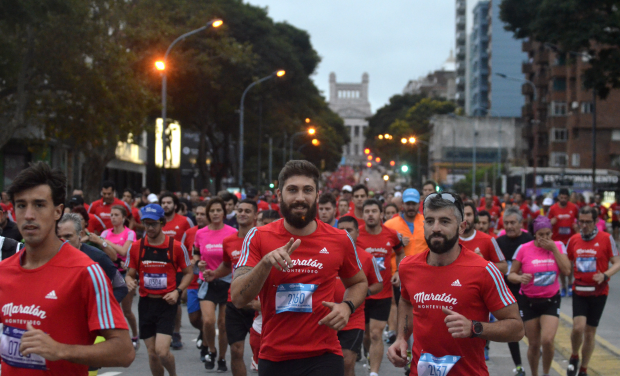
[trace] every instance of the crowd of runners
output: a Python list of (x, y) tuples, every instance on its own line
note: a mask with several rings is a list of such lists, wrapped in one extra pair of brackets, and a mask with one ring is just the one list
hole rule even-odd
[[(173, 350), (195, 351), (197, 368), (243, 376), (254, 370), (260, 375), (355, 375), (355, 362), (364, 362), (371, 376), (379, 376), (386, 346), (389, 361), (412, 375), (488, 375), (486, 361), (493, 342), (507, 342), (515, 366), (514, 375), (547, 375), (550, 371), (562, 297), (572, 296), (574, 326), (571, 336), (572, 353), (567, 370), (568, 376), (586, 376), (597, 328), (606, 303), (609, 280), (620, 268), (616, 239), (620, 230), (620, 203), (603, 206), (599, 195), (588, 205), (576, 194), (562, 188), (553, 196), (528, 198), (520, 192), (498, 198), (489, 187), (481, 200), (439, 190), (435, 182), (391, 192), (371, 192), (364, 183), (335, 190), (319, 186), (320, 171), (308, 161), (289, 161), (279, 174), (277, 192), (248, 189), (242, 194), (203, 191), (151, 193), (148, 188), (123, 190), (110, 181), (102, 182), (100, 199), (88, 204), (78, 189), (67, 195), (65, 175), (40, 162), (22, 171), (3, 194), (0, 206), (0, 286), (2, 375), (86, 375), (104, 367), (129, 367), (143, 342), (152, 375), (177, 374)], [(181, 321), (185, 313), (196, 332), (196, 342), (180, 337)], [(522, 360), (518, 344), (525, 334), (528, 340), (527, 366)], [(244, 362), (245, 352), (251, 352), (251, 363)], [(230, 365), (225, 359), (230, 347)]]

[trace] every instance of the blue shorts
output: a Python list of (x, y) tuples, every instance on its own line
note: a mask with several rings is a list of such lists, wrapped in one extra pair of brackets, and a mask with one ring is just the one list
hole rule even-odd
[(194, 313), (195, 312), (200, 311), (200, 305), (198, 297), (198, 289), (188, 289), (187, 292), (187, 306), (188, 314)]

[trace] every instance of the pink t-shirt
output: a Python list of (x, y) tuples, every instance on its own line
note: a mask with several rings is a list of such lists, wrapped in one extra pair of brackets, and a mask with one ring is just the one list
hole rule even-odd
[[(200, 256), (201, 260), (206, 262), (206, 269), (214, 270), (222, 263), (223, 255), (223, 240), (227, 237), (237, 232), (236, 228), (226, 225), (221, 229), (217, 230), (211, 230), (208, 225), (197, 231), (195, 236), (194, 245), (200, 252)], [(200, 278), (203, 279), (203, 275), (201, 271)]]
[[(135, 232), (127, 227), (124, 227), (124, 230), (119, 234), (115, 234), (112, 229), (108, 229), (104, 230), (101, 234), (101, 238), (105, 239), (109, 242), (117, 245), (122, 246), (128, 241), (134, 242), (137, 238)], [(117, 256), (119, 261), (115, 262), (119, 271), (126, 271), (120, 266), (125, 264), (126, 256), (121, 256), (120, 254)]]
[[(529, 283), (521, 285), (520, 293), (531, 298), (550, 298), (557, 294), (560, 288), (558, 278), (560, 271), (554, 256), (552, 252), (534, 245), (534, 240), (520, 246), (515, 252), (513, 259), (522, 263), (521, 270), (524, 273), (532, 274), (533, 277)], [(556, 241), (555, 243), (560, 253), (566, 254), (566, 249), (563, 243)]]

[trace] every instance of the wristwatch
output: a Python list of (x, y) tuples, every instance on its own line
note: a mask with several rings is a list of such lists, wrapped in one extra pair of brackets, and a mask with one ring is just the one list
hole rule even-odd
[(102, 247), (108, 247), (108, 243), (105, 241), (102, 242)]
[(181, 296), (183, 292), (184, 291), (179, 288), (176, 289), (176, 290), (179, 294), (179, 296)]
[(472, 333), (470, 337), (471, 338), (475, 338), (480, 336), (481, 335), (483, 331), (483, 327), (481, 322), (477, 321), (472, 321), (472, 328), (471, 326)]

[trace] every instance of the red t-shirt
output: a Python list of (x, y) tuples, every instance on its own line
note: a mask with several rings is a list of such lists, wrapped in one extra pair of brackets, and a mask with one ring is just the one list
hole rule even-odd
[[(239, 261), (241, 255), (241, 251), (244, 240), (244, 238), (240, 238), (237, 232), (225, 238), (222, 243), (223, 247), (223, 262), (230, 264), (233, 271), (233, 277), (234, 275), (234, 270), (238, 261)], [(228, 302), (231, 302), (230, 286), (228, 292)]]
[[(182, 270), (191, 265), (188, 253), (184, 245), (176, 240), (173, 241), (173, 247), (172, 256), (169, 250), (169, 244), (170, 238), (167, 235), (161, 245), (150, 245), (148, 237), (133, 242), (130, 246), (127, 254), (128, 268), (133, 268), (138, 272), (139, 282), (139, 293), (142, 298), (149, 294), (158, 295), (164, 295), (171, 292), (177, 288), (176, 279), (177, 268)], [(140, 250), (140, 244), (144, 239), (144, 249)]]
[(427, 261), (429, 250), (404, 259), (399, 266), (401, 283), (401, 298), (413, 304), (413, 341), (411, 375), (418, 375), (417, 365), (422, 353), (429, 353), (436, 357), (441, 357), (450, 355), (461, 356), (450, 372), (449, 376), (489, 375), (484, 356), (485, 340), (480, 338), (456, 339), (449, 333), (444, 320), (446, 316), (442, 311), (443, 307), (463, 315), (470, 320), (488, 322), (490, 313), (517, 302), (505, 284), (502, 274), (493, 264), (485, 260), (463, 246), (461, 252), (455, 261), (449, 265), (440, 267), (428, 265)]
[(173, 219), (169, 221), (167, 221), (166, 225), (162, 229), (163, 233), (168, 236), (172, 237), (179, 242), (185, 243), (185, 232), (194, 226), (193, 222), (187, 217), (175, 213)]
[(597, 208), (599, 212), (599, 218), (600, 218), (606, 221), (608, 217), (608, 208), (601, 204), (602, 205), (599, 205), (595, 203), (594, 203), (589, 206)]
[(484, 206), (482, 206), (477, 209), (478, 213), (479, 212), (483, 210), (488, 212), (491, 216), (490, 226), (491, 228), (495, 228), (498, 220), (500, 218), (501, 214), (501, 210), (499, 206), (492, 206), (492, 209), (488, 209)]
[[(599, 232), (591, 241), (584, 241), (580, 234), (573, 235), (569, 240), (567, 247), (567, 251), (568, 257), (574, 265), (574, 276), (575, 280), (587, 285), (596, 286), (597, 284), (593, 279), (594, 274), (598, 272), (603, 273), (609, 269), (609, 262), (612, 257), (619, 255), (617, 247), (612, 235), (604, 232)], [(603, 295), (608, 295), (609, 287), (607, 282), (604, 282), (604, 287), (601, 293)], [(575, 290), (575, 284), (573, 284), (573, 290)]]
[(101, 234), (108, 227), (106, 227), (104, 222), (103, 221), (100, 217), (96, 215), (91, 213), (90, 215), (89, 213), (88, 231), (93, 232), (97, 234)]
[(474, 230), (474, 234), (469, 238), (460, 238), (459, 243), (468, 249), (474, 251), (479, 250), (485, 260), (497, 263), (506, 260), (494, 237), (480, 231)]
[(274, 203), (269, 203), (265, 201), (261, 200), (258, 200), (257, 203), (258, 211), (274, 210), (280, 212), (280, 209), (278, 204)]
[[(370, 253), (358, 248), (358, 256), (362, 265), (362, 269), (367, 278), (368, 286), (372, 285), (379, 282), (383, 282), (378, 265), (374, 257)], [(364, 310), (365, 302), (363, 302), (349, 318), (347, 325), (341, 330), (343, 331), (355, 329), (365, 330), (365, 317)], [(342, 302), (346, 288), (339, 277), (337, 277), (339, 283), (336, 283), (336, 287), (334, 295), (334, 302)]]
[(107, 204), (101, 199), (95, 201), (89, 206), (88, 212), (90, 215), (94, 214), (98, 216), (102, 221), (106, 229), (114, 227), (113, 226), (110, 219), (111, 208), (117, 205), (124, 206), (129, 219), (132, 215), (132, 211), (127, 203), (115, 197), (112, 204)]
[[(493, 204), (496, 206), (500, 206), (500, 202), (498, 197), (497, 196), (493, 196)], [(486, 197), (481, 197), (479, 204), (481, 207), (485, 207), (486, 203)]]
[(402, 248), (402, 243), (400, 234), (391, 228), (386, 227), (382, 224), (381, 226), (382, 230), (378, 235), (372, 235), (367, 232), (365, 226), (360, 228), (356, 244), (359, 249), (364, 249), (375, 257), (383, 280), (383, 290), (379, 293), (371, 296), (366, 299), (383, 299), (392, 297), (393, 291), (391, 282), (392, 270), (391, 259), (393, 251), (397, 251)]
[[(35, 269), (23, 269), (20, 262), (27, 251), (25, 248), (16, 255), (3, 261), (0, 265), (0, 273), (2, 280), (0, 287), (0, 322), (4, 325), (2, 343), (3, 350), (1, 371), (3, 376), (78, 375), (88, 375), (88, 366), (62, 361), (48, 361), (35, 354), (23, 358), (18, 350), (21, 337), (28, 323), (50, 335), (54, 340), (64, 344), (75, 345), (92, 345), (101, 330), (116, 329), (128, 329), (122, 310), (113, 295), (110, 282), (99, 265), (83, 253), (65, 242), (55, 256), (44, 265)], [(9, 354), (3, 352), (6, 343)]]
[[(195, 226), (185, 231), (185, 238), (183, 243), (186, 248), (191, 256), (193, 253), (193, 247), (196, 233), (199, 228)], [(188, 288), (189, 289), (199, 289), (198, 279), (200, 274), (195, 274)]]
[(137, 207), (131, 207), (131, 212), (134, 219), (137, 224), (141, 224), (141, 220), (140, 211)]
[(333, 302), (335, 287), (338, 282), (336, 276), (343, 278), (352, 278), (362, 269), (354, 244), (346, 232), (332, 227), (320, 221), (316, 221), (317, 229), (309, 236), (294, 236), (285, 229), (283, 220), (278, 220), (262, 227), (254, 228), (247, 234), (237, 268), (245, 266), (254, 267), (268, 253), (286, 244), (292, 238), (301, 240), (301, 245), (290, 255), (294, 266), (286, 272), (281, 272), (274, 268), (270, 272), (259, 294), (263, 319), (261, 346), (259, 358), (277, 362), (293, 359), (309, 358), (326, 353), (332, 353), (342, 356), (342, 350), (335, 331), (324, 325), (318, 325), (319, 321), (330, 313), (330, 309), (322, 305), (322, 301)]
[(574, 233), (573, 228), (578, 212), (578, 208), (572, 203), (568, 202), (565, 208), (563, 208), (557, 203), (551, 206), (547, 215), (549, 219), (557, 218), (557, 222), (552, 229), (552, 240), (561, 242), (566, 245), (568, 241)]
[(615, 222), (620, 221), (620, 204), (619, 204), (615, 202), (610, 205), (610, 209), (612, 213), (612, 222)]
[(531, 218), (531, 210), (527, 203), (523, 203), (519, 208), (522, 214), (524, 220), (523, 223), (523, 228), (527, 229), (527, 222), (528, 218)]
[(350, 216), (354, 218), (355, 218), (358, 223), (358, 228), (361, 229), (364, 227), (365, 227), (365, 221), (361, 218), (356, 217), (355, 215), (355, 211), (356, 210), (352, 209), (347, 213), (346, 212), (345, 216)]

